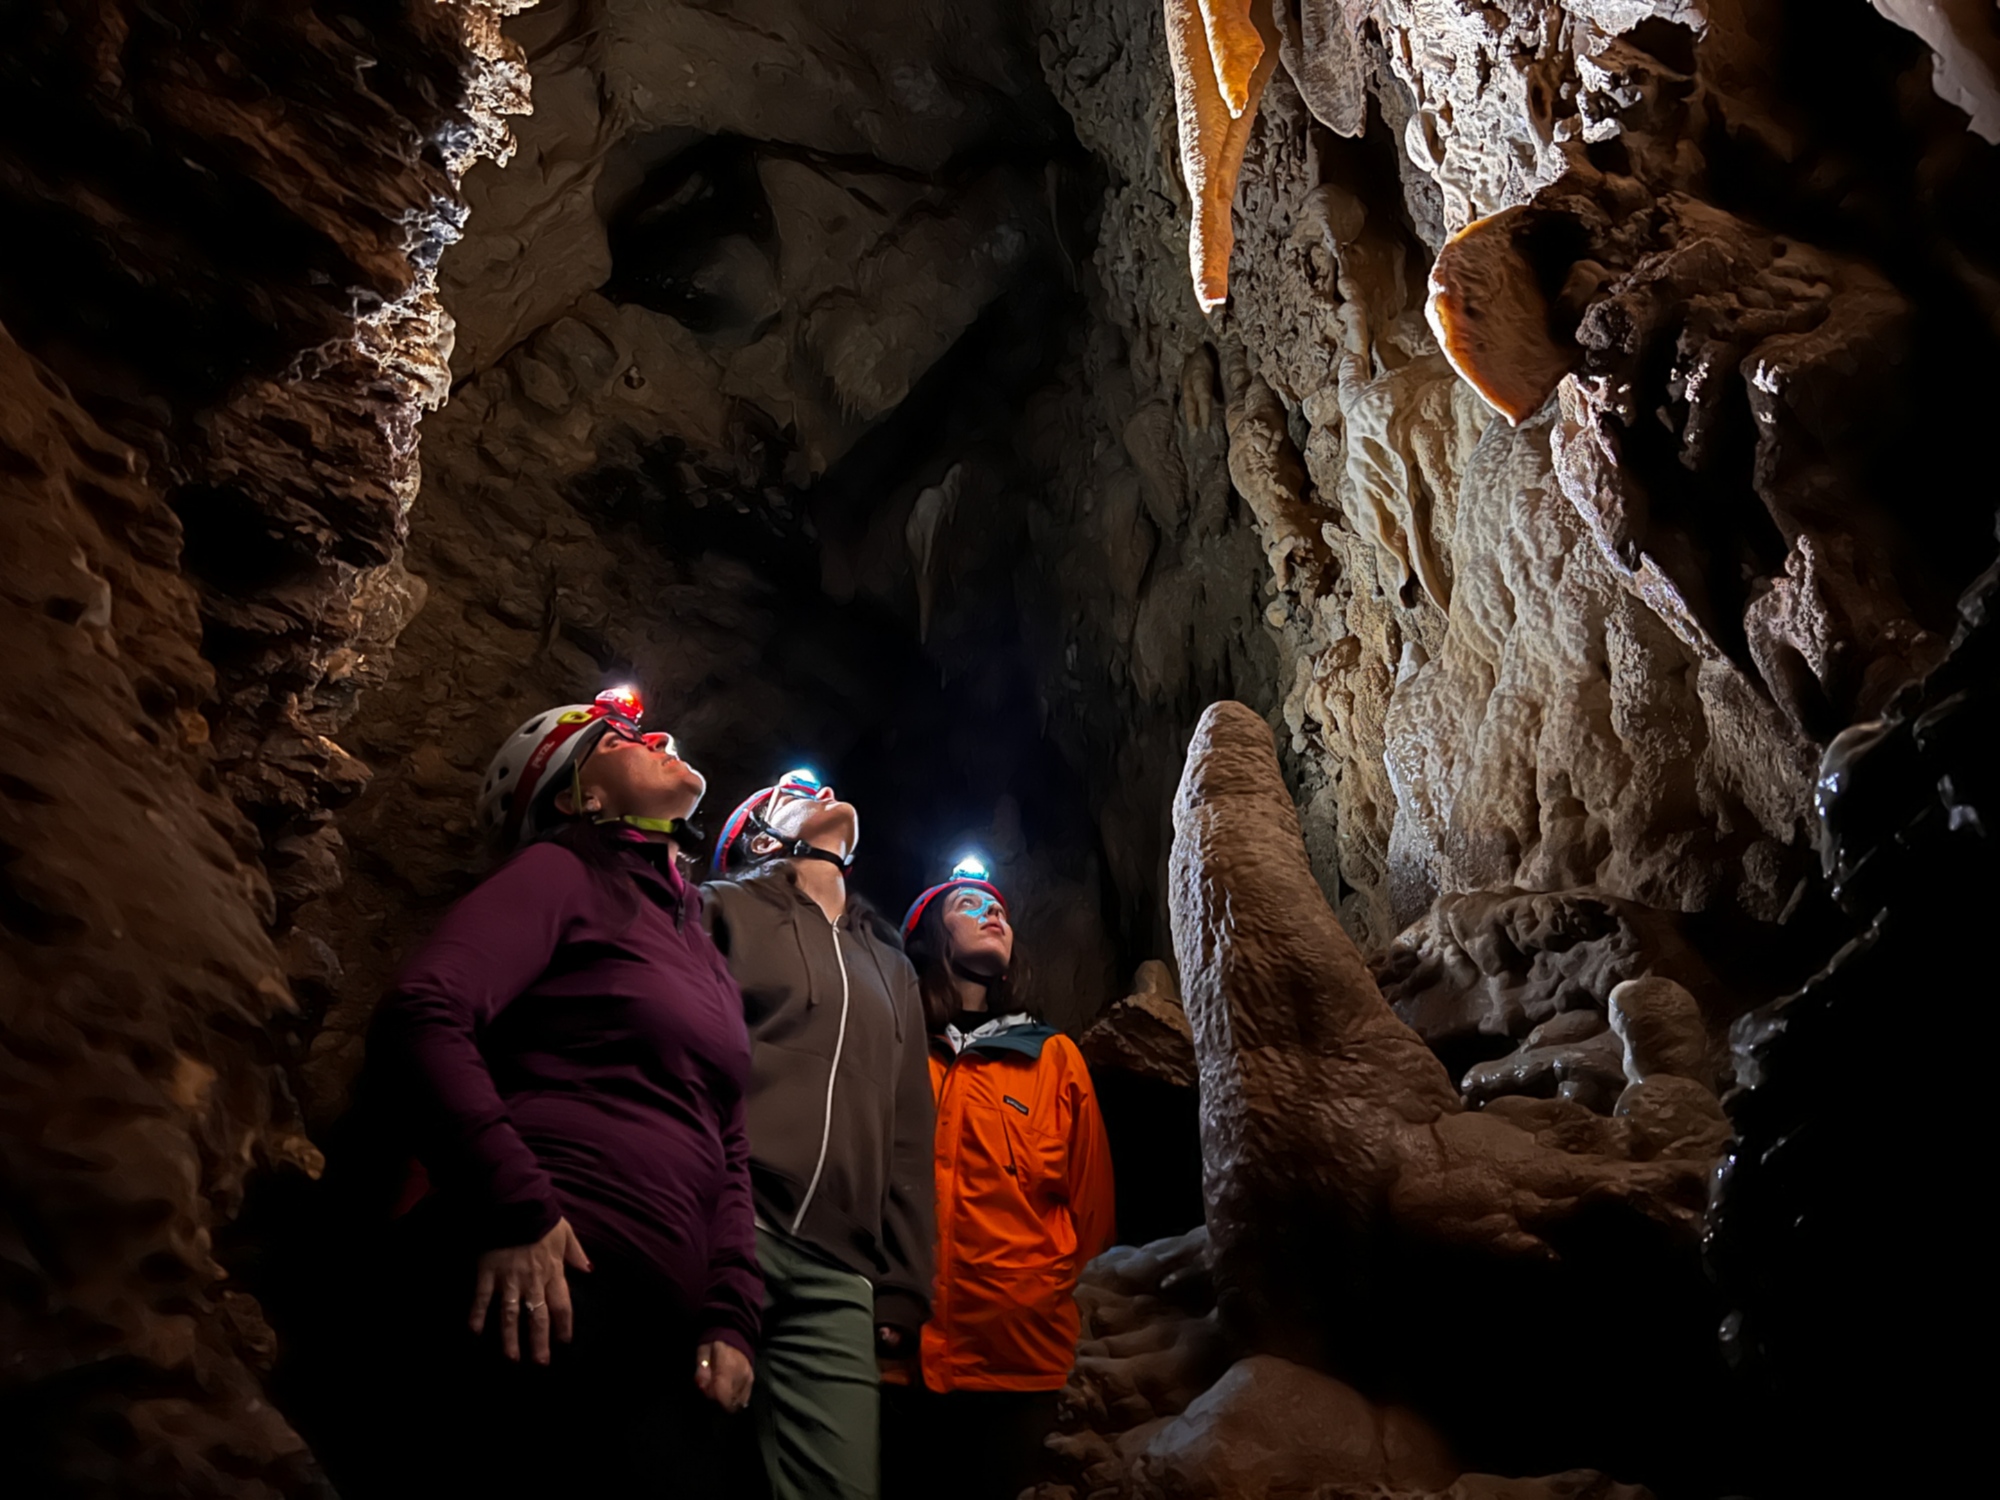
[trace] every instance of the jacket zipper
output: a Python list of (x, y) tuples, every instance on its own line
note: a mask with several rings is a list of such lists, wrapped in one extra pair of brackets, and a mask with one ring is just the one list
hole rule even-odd
[(848, 1022), (850, 998), (850, 983), (840, 942), (837, 921), (828, 920), (842, 986), (841, 1012), (825, 1100), (822, 1139), (815, 1168), (792, 1224), (791, 1233), (796, 1237), (820, 1183), (829, 1147), (835, 1086)]

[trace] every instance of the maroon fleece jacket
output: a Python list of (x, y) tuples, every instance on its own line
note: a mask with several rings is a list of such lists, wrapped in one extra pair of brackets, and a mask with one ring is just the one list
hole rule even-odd
[(705, 1341), (721, 1338), (750, 1355), (758, 1334), (763, 1288), (756, 1261), (744, 1107), (751, 1058), (739, 990), (705, 931), (696, 891), (642, 839), (617, 851), (618, 872), (594, 872), (570, 849), (542, 842), (517, 854), (458, 904), (404, 970), (386, 1000), (380, 1031), (427, 1174), (477, 1248), (531, 1244), (566, 1216), (593, 1261), (614, 1258), (630, 1270), (655, 1273)]

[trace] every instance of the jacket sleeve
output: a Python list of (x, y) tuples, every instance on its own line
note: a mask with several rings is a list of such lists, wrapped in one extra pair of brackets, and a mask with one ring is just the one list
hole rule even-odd
[(708, 1287), (702, 1318), (705, 1326), (697, 1342), (725, 1341), (753, 1360), (760, 1329), (764, 1286), (755, 1253), (754, 1215), (749, 1178), (749, 1160), (744, 1101), (739, 1093), (724, 1124), (726, 1174), (712, 1232)]
[[(754, 1209), (750, 1181), (745, 1096), (737, 1091), (721, 1121), (726, 1173), (712, 1225), (708, 1284), (698, 1342), (728, 1342), (754, 1361), (765, 1288), (756, 1258)], [(741, 1007), (734, 979), (711, 942), (702, 942), (719, 981)], [(714, 902), (702, 899), (703, 924), (713, 920)]]
[(1076, 1231), (1080, 1268), (1108, 1248), (1115, 1235), (1115, 1183), (1108, 1139), (1087, 1066), (1077, 1048), (1065, 1036), (1051, 1043), (1061, 1048), (1069, 1076), (1067, 1083), (1070, 1116), (1067, 1145), (1069, 1201)]
[(731, 926), (726, 908), (734, 893), (726, 882), (712, 882), (699, 887), (701, 919), (705, 930), (719, 954), (726, 960), (729, 954), (732, 940)]
[(562, 1213), (551, 1180), (514, 1127), (479, 1046), (482, 1031), (545, 971), (579, 908), (588, 874), (572, 853), (540, 844), (516, 856), (456, 905), (398, 977), (379, 1014), (377, 1036), (416, 1136), (416, 1152), (435, 1185), (458, 1202), (478, 1243), (486, 1249), (533, 1243), (554, 1227)]
[(927, 1035), (914, 972), (899, 953), (894, 968), (903, 1047), (897, 1081), (889, 1185), (882, 1215), (885, 1274), (877, 1281), (876, 1314), (878, 1323), (913, 1331), (928, 1319), (934, 1269), (935, 1225), (934, 1105), (927, 1049)]

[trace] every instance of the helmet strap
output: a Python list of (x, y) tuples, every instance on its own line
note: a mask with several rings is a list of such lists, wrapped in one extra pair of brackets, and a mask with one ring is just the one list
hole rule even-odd
[(660, 834), (682, 841), (699, 839), (701, 835), (686, 818), (663, 819), (633, 815), (624, 815), (616, 817), (602, 818), (596, 820), (599, 826), (623, 825), (633, 827), (642, 831)]
[(753, 862), (761, 863), (779, 859), (814, 859), (835, 864), (845, 873), (850, 870), (854, 861), (854, 855), (842, 856), (815, 846), (802, 838), (790, 838), (774, 829), (757, 811), (753, 810), (747, 815), (756, 832), (778, 841), (780, 847), (761, 855), (749, 855)]
[(991, 975), (976, 973), (962, 965), (955, 959), (947, 956), (946, 960), (947, 968), (954, 977), (969, 983), (979, 984), (990, 993), (994, 986), (1005, 978), (1005, 974)]

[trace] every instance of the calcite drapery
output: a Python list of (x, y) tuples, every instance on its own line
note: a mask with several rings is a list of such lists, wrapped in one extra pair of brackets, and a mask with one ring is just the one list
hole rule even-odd
[(1364, 132), (1368, 110), (1365, 67), (1355, 23), (1363, 11), (1357, 0), (1273, 0), (1273, 19), (1281, 38), (1280, 57), (1314, 118), (1341, 136), (1358, 137)]
[(1442, 350), (1455, 369), (1492, 407), (1516, 426), (1538, 410), (1579, 357), (1574, 343), (1557, 344), (1548, 327), (1550, 309), (1529, 262), (1516, 247), (1515, 235), (1532, 211), (1516, 207), (1474, 222), (1448, 241), (1431, 268), (1426, 314)]
[[(1259, 49), (1253, 53), (1241, 39), (1241, 29), (1226, 21), (1219, 29), (1229, 40), (1226, 54), (1211, 52), (1209, 16), (1229, 14), (1229, 0), (1165, 0), (1168, 45), (1173, 71), (1183, 178), (1190, 197), (1189, 263), (1197, 298), (1205, 312), (1221, 305), (1227, 298), (1228, 266), (1234, 239), (1230, 219), (1237, 180), (1255, 119), (1256, 105), (1279, 59), (1278, 46), (1264, 43), (1260, 33), (1270, 27), (1270, 0), (1256, 0), (1243, 10), (1259, 37)], [(1254, 63), (1247, 73), (1242, 70), (1246, 58)]]
[(1232, 117), (1242, 116), (1252, 103), (1251, 86), (1267, 47), (1252, 14), (1255, 0), (1197, 0), (1217, 88)]

